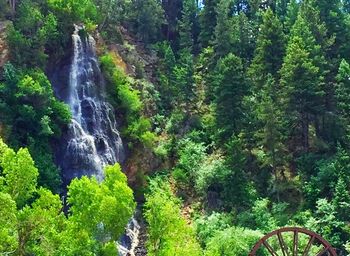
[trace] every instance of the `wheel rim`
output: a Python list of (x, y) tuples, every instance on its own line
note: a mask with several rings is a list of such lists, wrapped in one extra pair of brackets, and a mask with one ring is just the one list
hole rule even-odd
[[(293, 227), (286, 227), (274, 231), (266, 235), (258, 241), (250, 252), (249, 256), (255, 256), (259, 250), (263, 250), (267, 251), (270, 255), (275, 256), (317, 256), (337, 256), (336, 252), (332, 246), (323, 238), (319, 235), (309, 230), (303, 228)], [(312, 246), (317, 246), (317, 252), (311, 252)], [(285, 240), (286, 235), (288, 235), (291, 241), (287, 244)], [(303, 239), (303, 243), (299, 243), (301, 236)], [(273, 246), (268, 240), (272, 241), (274, 242)]]

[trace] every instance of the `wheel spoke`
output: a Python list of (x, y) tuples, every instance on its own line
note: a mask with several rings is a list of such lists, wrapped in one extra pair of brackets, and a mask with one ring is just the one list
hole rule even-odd
[(290, 256), (288, 248), (288, 246), (286, 245), (282, 235), (281, 232), (278, 232), (277, 234), (279, 242), (283, 255), (284, 256)]
[(308, 254), (313, 243), (315, 238), (315, 236), (311, 236), (305, 249), (302, 255), (303, 256), (308, 256)]
[[(312, 231), (299, 227), (283, 227), (267, 234), (263, 237), (255, 244), (250, 253), (249, 256), (255, 256), (258, 251), (262, 248), (263, 250), (268, 251), (269, 255), (276, 256), (296, 256), (300, 255), (305, 256), (310, 256), (310, 254), (318, 256), (336, 256), (337, 254), (336, 250), (332, 246), (331, 244), (318, 234)], [(284, 234), (288, 232), (288, 238), (286, 242)], [(299, 240), (305, 236), (306, 235), (305, 239), (306, 245), (305, 247), (304, 240), (303, 238), (301, 243)], [(319, 251), (317, 253), (313, 253), (313, 249), (317, 249)], [(270, 239), (270, 238), (273, 238), (272, 243)], [(271, 245), (267, 242), (270, 241)], [(299, 233), (301, 236), (299, 239)], [(312, 247), (315, 245), (317, 247)], [(278, 238), (278, 242), (276, 241)], [(273, 245), (274, 247), (270, 246)]]
[(298, 256), (298, 231), (294, 231), (293, 246), (293, 256)]
[(275, 251), (266, 240), (265, 242), (264, 240), (263, 244), (267, 249), (272, 256), (278, 256), (278, 255)]
[(327, 253), (325, 252), (329, 251), (329, 247), (324, 247), (326, 248), (322, 248), (324, 249), (320, 251), (317, 255), (317, 256), (321, 256), (325, 254), (323, 253)]

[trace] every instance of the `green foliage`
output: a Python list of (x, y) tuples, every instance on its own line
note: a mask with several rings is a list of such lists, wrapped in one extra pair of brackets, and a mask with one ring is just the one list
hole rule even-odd
[(335, 247), (341, 248), (343, 242), (341, 242), (349, 239), (349, 234), (345, 233), (346, 228), (346, 224), (340, 220), (337, 219), (336, 214), (337, 210), (334, 205), (327, 201), (327, 199), (319, 199), (317, 202), (315, 215), (308, 220), (307, 225), (310, 229), (320, 234)]
[(117, 165), (105, 167), (105, 172), (106, 176), (103, 182), (99, 184), (95, 178), (90, 178), (84, 177), (79, 180), (75, 178), (68, 187), (68, 202), (70, 206), (70, 218), (78, 225), (77, 228), (87, 231), (92, 234), (99, 235), (98, 224), (102, 223), (104, 228), (103, 232), (105, 237), (109, 236), (116, 241), (122, 234), (127, 223), (131, 217), (135, 209), (135, 204), (133, 200), (133, 195), (132, 191), (127, 185), (126, 177), (121, 171), (120, 165), (116, 164)]
[(209, 46), (212, 42), (214, 39), (214, 35), (215, 27), (217, 23), (217, 16), (216, 7), (219, 1), (217, 0), (208, 0), (204, 2), (204, 7), (200, 13), (200, 21), (201, 31), (199, 36), (201, 44), (202, 47), (205, 48)]
[(317, 60), (322, 57), (317, 55), (320, 47), (316, 42), (304, 19), (299, 15), (297, 20), (293, 27), (291, 37), (288, 44), (287, 53), (281, 71), (281, 86), (282, 84), (285, 103), (285, 113), (293, 113), (286, 118), (289, 125), (297, 128), (297, 132), (293, 132), (298, 138), (301, 150), (308, 151), (310, 146), (310, 125), (312, 125), (314, 115), (321, 113), (322, 109), (321, 100), (324, 94), (321, 86), (323, 78), (320, 73), (320, 69), (317, 65)]
[[(254, 245), (263, 235), (261, 232), (252, 230), (235, 227), (231, 227), (222, 231), (216, 233), (216, 234), (213, 238), (208, 241), (206, 252), (205, 250), (205, 255), (218, 256), (222, 255), (233, 256), (245, 256), (249, 254), (250, 250)], [(262, 253), (258, 255), (263, 255)]]
[(19, 208), (22, 208), (25, 204), (33, 195), (36, 190), (38, 171), (27, 149), (21, 148), (17, 153), (11, 149), (6, 147), (6, 146), (0, 138), (0, 143), (3, 149), (0, 155), (0, 161), (1, 173), (4, 177), (1, 177), (1, 190), (4, 192), (9, 194), (16, 203)]
[(0, 85), (0, 110), (2, 114), (0, 118), (0, 123), (10, 128), (7, 136), (12, 145), (18, 148), (24, 145), (28, 147), (35, 161), (40, 173), (39, 184), (50, 188), (56, 191), (60, 191), (60, 179), (58, 170), (53, 161), (52, 150), (48, 143), (51, 139), (60, 137), (62, 128), (70, 122), (71, 116), (68, 106), (55, 98), (52, 87), (48, 79), (43, 72), (36, 70), (29, 70), (25, 73), (15, 69), (11, 64), (6, 64), (4, 70), (4, 83)]
[(304, 189), (308, 203), (314, 205), (318, 198), (328, 198), (332, 196), (335, 192), (335, 188), (339, 177), (346, 178), (346, 183), (350, 182), (347, 177), (348, 177), (349, 170), (350, 160), (349, 154), (343, 149), (339, 148), (337, 153), (332, 157), (328, 159), (320, 160), (316, 162), (315, 170), (313, 170), (314, 174), (311, 174), (309, 179), (304, 187)]
[(0, 252), (5, 253), (10, 253), (16, 250), (18, 243), (18, 234), (16, 229), (17, 223), (16, 208), (16, 204), (9, 194), (4, 193), (0, 192), (0, 247)]
[(346, 139), (349, 135), (350, 131), (349, 122), (349, 114), (350, 108), (349, 110), (350, 104), (348, 96), (350, 92), (350, 84), (349, 80), (350, 76), (350, 67), (346, 60), (343, 59), (340, 64), (338, 74), (336, 78), (337, 82), (335, 93), (339, 123), (342, 130), (343, 136), (345, 137), (342, 141), (342, 143), (347, 143)]
[(57, 23), (56, 17), (50, 13), (46, 15), (43, 14), (39, 6), (29, 0), (21, 1), (21, 2), (17, 11), (17, 15), (13, 27), (9, 29), (7, 40), (10, 47), (12, 60), (16, 65), (26, 67), (44, 67), (45, 64), (48, 57), (45, 51), (58, 38)]
[(243, 116), (242, 101), (247, 92), (247, 86), (241, 59), (231, 53), (219, 61), (216, 70), (216, 88), (215, 92), (216, 116), (217, 128), (218, 126), (221, 141), (225, 141), (233, 135), (237, 133), (240, 129)]
[(271, 9), (267, 9), (263, 15), (263, 22), (260, 28), (259, 34), (257, 40), (257, 42), (254, 59), (253, 59), (250, 72), (252, 73), (251, 77), (257, 89), (261, 88), (267, 79), (267, 75), (271, 74), (273, 78), (278, 79), (279, 75), (278, 73), (282, 65), (283, 58), (285, 49), (284, 35), (282, 25)]
[(161, 26), (165, 22), (164, 15), (164, 11), (161, 5), (161, 2), (157, 0), (141, 1), (143, 0), (132, 0), (132, 12), (135, 29), (137, 33), (142, 40), (147, 43), (153, 43), (160, 39)]
[(135, 209), (136, 204), (133, 200), (133, 191), (128, 187), (126, 176), (122, 173), (119, 165), (105, 167), (105, 179), (102, 183), (98, 183), (95, 178), (88, 178), (74, 179), (68, 188), (68, 202), (71, 208), (67, 217), (63, 212), (63, 206), (59, 196), (44, 188), (36, 187), (38, 172), (30, 156), (27, 149), (21, 149), (16, 153), (0, 140), (0, 234), (0, 253), (11, 253), (15, 252), (22, 255), (98, 255), (109, 252), (117, 253), (116, 247), (111, 247), (111, 243), (119, 239)]
[(207, 216), (202, 216), (195, 221), (195, 225), (197, 236), (202, 245), (204, 246), (210, 239), (216, 235), (216, 233), (226, 229), (230, 227), (231, 226), (233, 221), (232, 216), (229, 215), (224, 213), (213, 212), (211, 215)]
[(259, 199), (255, 201), (250, 211), (244, 212), (243, 212), (238, 216), (238, 220), (239, 222), (242, 226), (246, 226), (252, 229), (255, 229), (260, 230), (266, 233), (270, 232), (278, 227), (277, 221), (273, 215), (272, 208), (272, 206), (270, 200), (265, 198), (266, 199)]
[(144, 215), (148, 224), (148, 229), (149, 239), (147, 243), (148, 255), (169, 255), (180, 256), (201, 255), (201, 250), (200, 246), (196, 240), (193, 228), (187, 224), (185, 219), (181, 216), (180, 205), (178, 201), (171, 191), (168, 183), (157, 178), (150, 181), (150, 190), (146, 197), (145, 210)]
[(97, 9), (94, 3), (94, 1), (90, 0), (77, 1), (71, 0), (48, 0), (48, 5), (53, 11), (58, 13), (58, 16), (63, 16), (66, 18), (68, 18), (71, 23), (71, 24), (75, 22), (84, 22), (94, 21), (96, 20), (98, 15), (97, 13)]
[(152, 127), (150, 120), (142, 115), (141, 111), (143, 107), (143, 101), (141, 100), (140, 91), (132, 87), (132, 83), (122, 71), (116, 67), (112, 55), (106, 54), (100, 58), (101, 66), (103, 72), (108, 83), (107, 88), (111, 103), (119, 109), (123, 110), (127, 124), (127, 126), (124, 133), (131, 139), (135, 141), (139, 141), (148, 148), (152, 148), (156, 140), (156, 135), (150, 131)]

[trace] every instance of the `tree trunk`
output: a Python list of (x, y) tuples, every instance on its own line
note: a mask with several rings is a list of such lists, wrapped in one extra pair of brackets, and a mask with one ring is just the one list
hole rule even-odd
[(302, 137), (303, 147), (304, 151), (308, 152), (309, 150), (309, 115), (307, 113), (303, 113), (302, 116)]

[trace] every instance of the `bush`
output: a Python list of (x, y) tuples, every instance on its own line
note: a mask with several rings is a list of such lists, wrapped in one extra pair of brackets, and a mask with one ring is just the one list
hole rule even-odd
[[(245, 256), (249, 254), (250, 250), (254, 245), (263, 235), (260, 231), (255, 231), (236, 227), (232, 227), (221, 231), (217, 232), (215, 236), (209, 240), (205, 254), (207, 256), (223, 256), (221, 255), (230, 256)], [(265, 254), (259, 253), (256, 255), (263, 255)]]
[(211, 215), (207, 216), (202, 216), (195, 221), (195, 225), (197, 236), (201, 242), (202, 246), (205, 246), (212, 237), (214, 237), (217, 232), (224, 230), (228, 228), (232, 225), (233, 221), (233, 217), (225, 213), (221, 213), (213, 212)]

